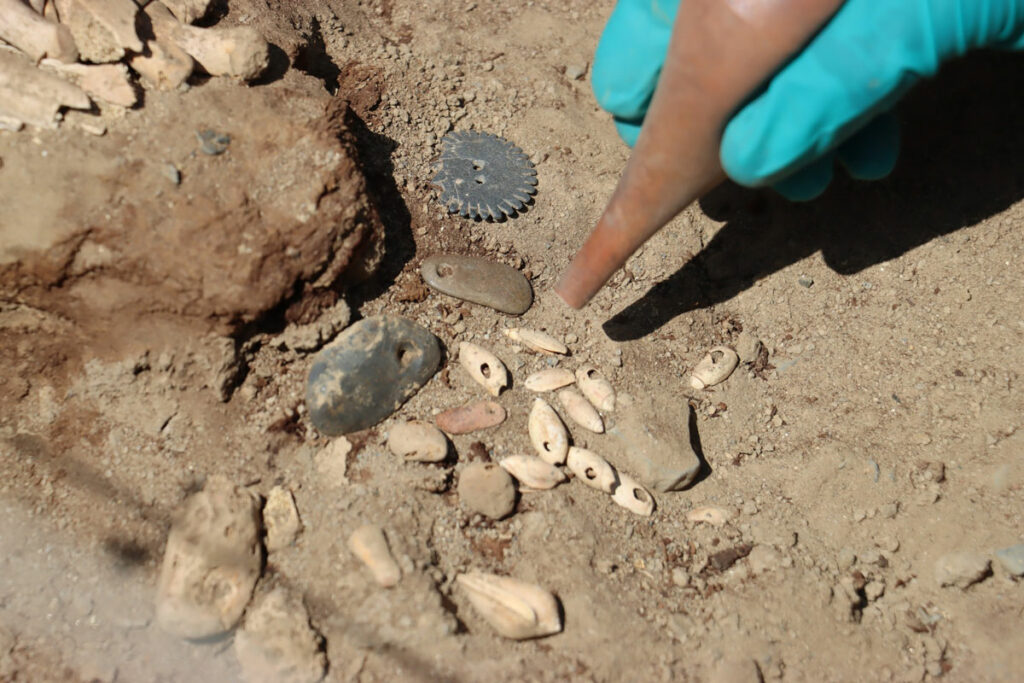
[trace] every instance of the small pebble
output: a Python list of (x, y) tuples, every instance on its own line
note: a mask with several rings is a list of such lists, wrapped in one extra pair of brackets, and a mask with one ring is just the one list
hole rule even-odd
[(580, 64), (571, 64), (566, 66), (565, 73), (567, 79), (572, 80), (580, 80), (586, 73), (588, 64), (584, 63)]
[(179, 169), (173, 164), (167, 163), (162, 168), (163, 175), (175, 185), (179, 185), (181, 181), (181, 177)]
[(516, 492), (513, 479), (503, 468), (493, 463), (473, 462), (466, 466), (460, 474), (457, 489), (460, 502), (468, 511), (481, 514), (492, 519), (500, 519), (514, 512)]
[(200, 151), (207, 155), (214, 156), (222, 154), (227, 150), (231, 141), (230, 135), (219, 133), (213, 130), (207, 129), (196, 133), (200, 146)]
[(292, 545), (301, 530), (301, 523), (291, 490), (281, 486), (275, 486), (270, 491), (263, 509), (263, 518), (266, 535), (266, 546), (269, 551), (277, 551)]
[(472, 403), (447, 410), (437, 415), (435, 419), (437, 426), (445, 432), (455, 435), (468, 433), (497, 426), (505, 420), (507, 415), (505, 409), (499, 404), (493, 401), (486, 400)]
[(682, 587), (689, 585), (690, 581), (690, 576), (686, 569), (682, 567), (677, 567), (672, 570), (672, 581), (675, 586)]
[(810, 277), (805, 275), (801, 275), (797, 281), (799, 285), (805, 288), (810, 288), (814, 284), (814, 280)]

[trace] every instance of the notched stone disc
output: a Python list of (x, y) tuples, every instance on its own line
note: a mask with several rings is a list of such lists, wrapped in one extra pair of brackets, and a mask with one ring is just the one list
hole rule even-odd
[(442, 293), (461, 299), (490, 307), (499, 311), (514, 315), (520, 315), (529, 309), (533, 300), (532, 286), (524, 275), (510, 266), (478, 258), (458, 255), (439, 255), (426, 258), (421, 265), (421, 274), (427, 285)]
[(431, 332), (407, 319), (393, 316), (376, 316), (357, 322), (316, 355), (307, 381), (306, 403), (313, 424), (322, 433), (333, 436), (354, 432), (373, 426), (393, 413), (431, 378), (438, 368), (441, 358), (439, 341)]

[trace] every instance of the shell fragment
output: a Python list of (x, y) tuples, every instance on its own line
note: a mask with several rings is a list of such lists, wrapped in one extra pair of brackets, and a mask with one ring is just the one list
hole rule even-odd
[(553, 465), (565, 463), (569, 448), (569, 434), (564, 424), (556, 412), (547, 402), (540, 398), (536, 398), (530, 413), (528, 421), (528, 428), (531, 442), (538, 454), (544, 461)]
[(444, 434), (436, 427), (428, 423), (420, 421), (410, 421), (395, 425), (390, 431), (387, 442), (388, 447), (392, 453), (408, 461), (425, 462), (440, 462), (446, 458), (448, 451), (448, 442)]
[(456, 581), (466, 593), (473, 607), (499, 634), (507, 638), (518, 640), (541, 637), (557, 633), (562, 630), (561, 616), (557, 599), (549, 592), (539, 586), (512, 578), (477, 572), (468, 572), (457, 577)]
[(560, 469), (538, 457), (525, 455), (514, 455), (502, 459), (499, 464), (527, 489), (538, 490), (548, 490), (567, 480), (566, 476)]
[(506, 328), (503, 333), (511, 340), (520, 343), (534, 351), (546, 354), (557, 354), (564, 355), (568, 354), (568, 349), (565, 344), (554, 337), (544, 332), (523, 328)]
[(397, 585), (401, 577), (401, 570), (391, 553), (383, 529), (377, 525), (367, 524), (356, 529), (348, 539), (348, 546), (351, 552), (369, 568), (377, 583), (382, 587), (389, 588)]
[(528, 390), (539, 393), (556, 390), (569, 385), (575, 381), (575, 378), (569, 370), (562, 368), (549, 368), (532, 374), (524, 381), (523, 386)]
[(486, 389), (491, 396), (497, 397), (500, 393), (509, 383), (508, 371), (502, 361), (489, 351), (475, 344), (467, 342), (461, 342), (459, 346), (459, 362), (467, 371), (474, 380)]
[(619, 484), (612, 494), (613, 501), (622, 507), (642, 516), (650, 516), (654, 509), (654, 498), (644, 487), (627, 475), (619, 473)]
[(610, 494), (619, 480), (619, 475), (611, 465), (599, 455), (591, 451), (576, 447), (569, 447), (566, 465), (584, 484)]
[(558, 392), (558, 398), (570, 418), (580, 426), (595, 433), (604, 433), (604, 428), (603, 420), (595, 408), (578, 392), (569, 387)]
[(732, 515), (726, 510), (722, 508), (713, 506), (702, 506), (688, 511), (686, 517), (688, 521), (699, 523), (701, 522), (711, 524), (712, 526), (719, 527), (723, 526), (730, 520)]
[(591, 365), (585, 365), (577, 369), (575, 376), (580, 392), (600, 411), (609, 412), (615, 409), (615, 393), (611, 384), (599, 374), (597, 370)]
[(724, 346), (716, 346), (710, 350), (704, 358), (695, 366), (691, 376), (691, 385), (694, 389), (701, 390), (705, 388), (722, 382), (730, 376), (737, 366), (739, 361), (737, 353), (731, 348)]

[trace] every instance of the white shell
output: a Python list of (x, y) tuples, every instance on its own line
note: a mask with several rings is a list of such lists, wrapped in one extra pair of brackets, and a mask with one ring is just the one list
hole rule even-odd
[(535, 456), (521, 455), (513, 455), (503, 459), (498, 463), (527, 489), (542, 490), (548, 490), (567, 480), (566, 475), (555, 466)]
[(523, 386), (527, 389), (536, 393), (551, 391), (570, 385), (576, 380), (573, 375), (569, 370), (562, 368), (549, 368), (531, 374), (524, 382)]
[(611, 384), (599, 374), (595, 367), (591, 365), (585, 365), (578, 368), (575, 375), (577, 384), (581, 392), (597, 409), (607, 412), (613, 411), (615, 407), (615, 393)]
[(650, 492), (629, 476), (619, 472), (619, 483), (612, 495), (613, 501), (622, 507), (642, 516), (650, 516), (654, 509), (654, 499)]
[(448, 442), (443, 432), (433, 425), (422, 421), (410, 421), (395, 425), (391, 429), (388, 436), (387, 446), (392, 453), (408, 461), (425, 462), (439, 462), (444, 460), (448, 452)]
[(490, 395), (497, 397), (503, 388), (507, 387), (509, 383), (508, 371), (502, 361), (489, 351), (475, 344), (468, 342), (461, 342), (459, 346), (459, 362), (467, 371), (473, 379), (487, 390)]
[(473, 607), (499, 634), (507, 638), (519, 640), (546, 636), (561, 632), (562, 625), (558, 602), (552, 594), (539, 586), (512, 578), (476, 572), (457, 575), (456, 583), (464, 589)]
[(556, 412), (547, 402), (540, 398), (536, 398), (530, 413), (528, 421), (528, 428), (531, 442), (541, 459), (553, 465), (564, 464), (569, 448), (569, 434), (564, 424)]
[(351, 552), (369, 568), (378, 584), (383, 587), (387, 588), (395, 586), (401, 578), (401, 570), (391, 553), (382, 528), (371, 524), (366, 524), (355, 530), (348, 539), (347, 545)]
[(726, 524), (731, 518), (731, 514), (723, 508), (711, 506), (703, 506), (690, 510), (686, 515), (687, 520), (693, 522), (697, 523), (701, 522), (710, 524), (716, 527), (720, 527)]
[(583, 483), (606, 493), (611, 493), (619, 477), (614, 468), (602, 457), (591, 451), (576, 447), (570, 447), (566, 462), (567, 466)]
[(559, 354), (564, 355), (568, 353), (568, 349), (565, 344), (554, 337), (544, 332), (523, 328), (507, 328), (503, 332), (511, 340), (518, 342), (531, 349), (538, 352), (548, 354)]
[(602, 418), (593, 406), (578, 392), (570, 388), (559, 390), (557, 395), (568, 416), (581, 427), (596, 433), (604, 433), (604, 426)]
[(734, 350), (725, 346), (715, 346), (707, 354), (694, 368), (691, 375), (691, 386), (695, 389), (700, 390), (719, 383), (728, 378), (738, 365), (738, 356)]

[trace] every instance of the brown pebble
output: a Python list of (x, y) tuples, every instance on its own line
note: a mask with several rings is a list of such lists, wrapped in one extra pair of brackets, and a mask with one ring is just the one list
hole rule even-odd
[(512, 477), (502, 468), (494, 463), (473, 462), (465, 467), (460, 474), (457, 488), (460, 502), (468, 511), (481, 514), (493, 519), (501, 519), (514, 511), (516, 490)]
[(502, 423), (506, 418), (506, 411), (502, 406), (492, 401), (480, 401), (443, 411), (436, 418), (436, 423), (438, 427), (449, 434), (463, 434), (493, 427)]

